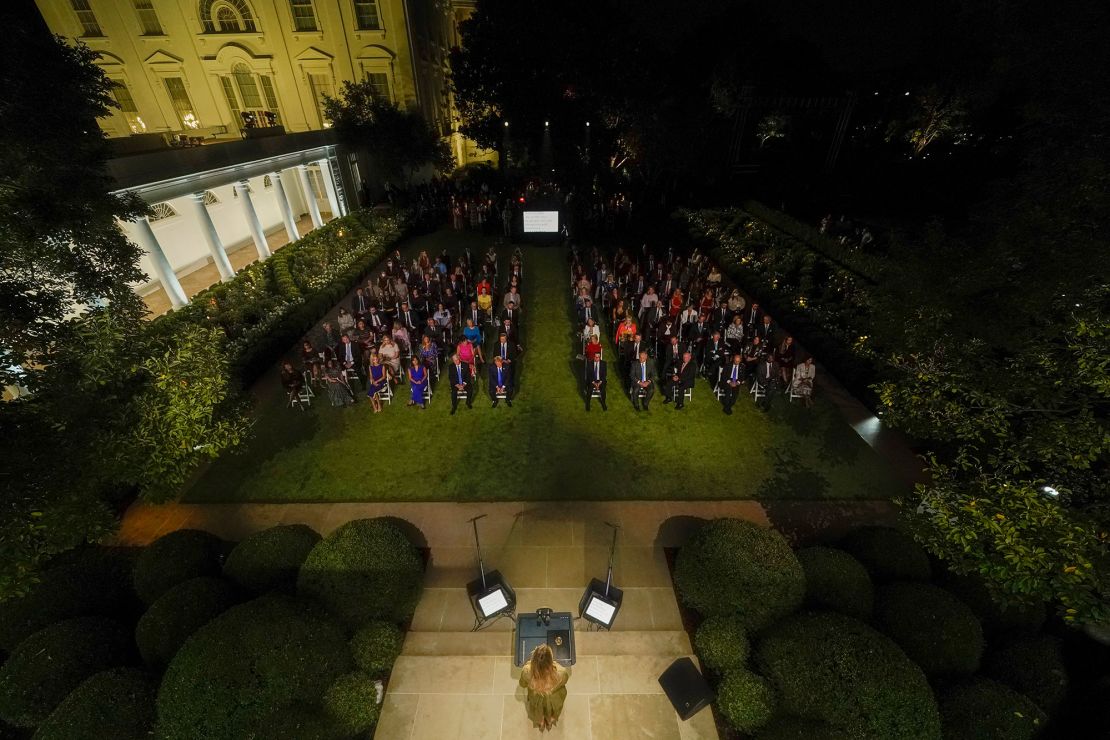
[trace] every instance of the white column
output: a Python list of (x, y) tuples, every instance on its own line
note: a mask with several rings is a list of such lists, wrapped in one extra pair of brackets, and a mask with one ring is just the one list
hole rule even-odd
[(134, 221), (136, 242), (142, 248), (150, 255), (156, 275), (168, 296), (174, 309), (187, 305), (188, 300), (176, 275), (153, 231), (147, 218), (142, 217)]
[(191, 195), (189, 199), (193, 205), (193, 209), (214, 261), (224, 283), (234, 279), (235, 272), (228, 258), (226, 251), (205, 203), (206, 193), (202, 191)]
[(290, 243), (294, 242), (299, 239), (299, 234), (297, 230), (294, 215), (290, 204), (282, 177), (282, 172), (278, 171), (271, 174), (271, 179), (273, 183), (276, 194), (279, 207), (288, 236)]
[(332, 218), (338, 218), (343, 216), (337, 193), (329, 160), (327, 158), (316, 161), (320, 168), (330, 209), (332, 214)]
[(309, 180), (306, 165), (298, 165), (297, 168), (299, 178), (304, 194), (314, 228), (318, 228), (322, 226), (323, 222), (314, 193)]
[(247, 223), (261, 261), (267, 259), (271, 254), (267, 244), (265, 234), (254, 206), (250, 191), (248, 180), (240, 180), (234, 187), (239, 199), (242, 203)]

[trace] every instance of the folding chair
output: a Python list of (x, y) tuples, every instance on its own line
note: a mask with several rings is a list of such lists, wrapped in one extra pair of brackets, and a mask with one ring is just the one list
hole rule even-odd
[(790, 381), (787, 388), (786, 393), (788, 396), (788, 401), (792, 401), (796, 398), (803, 398), (802, 394), (796, 392), (795, 387), (795, 380), (797, 369), (796, 367), (792, 372)]
[(311, 403), (310, 396), (305, 395), (303, 390), (304, 386), (302, 386), (302, 390), (298, 393), (296, 390), (292, 390), (287, 393), (287, 407), (291, 409), (295, 407), (302, 411)]
[(753, 400), (758, 401), (766, 396), (766, 392), (762, 385), (755, 379), (753, 379), (752, 386), (749, 392), (753, 397)]
[[(688, 388), (684, 390), (684, 401), (692, 401), (692, 388)], [(672, 401), (677, 401), (679, 388), (678, 386), (674, 386), (672, 394)]]
[(387, 380), (384, 385), (382, 390), (379, 393), (379, 397), (387, 403), (391, 405), (394, 395), (391, 387), (391, 383)]

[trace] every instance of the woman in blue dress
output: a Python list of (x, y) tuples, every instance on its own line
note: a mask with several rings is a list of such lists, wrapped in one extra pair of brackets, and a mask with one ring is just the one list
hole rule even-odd
[(428, 371), (421, 362), (418, 356), (411, 357), (411, 365), (408, 371), (408, 376), (411, 387), (411, 396), (412, 400), (408, 403), (409, 407), (415, 405), (422, 409), (425, 409), (425, 393), (428, 383)]
[(375, 413), (381, 412), (382, 407), (380, 395), (386, 387), (388, 380), (385, 366), (381, 364), (381, 359), (376, 351), (370, 356), (370, 363), (368, 367), (367, 388), (367, 396), (371, 403)]

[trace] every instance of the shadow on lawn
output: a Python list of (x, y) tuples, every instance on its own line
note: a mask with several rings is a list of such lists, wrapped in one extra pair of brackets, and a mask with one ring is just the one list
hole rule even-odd
[(772, 462), (773, 474), (761, 484), (756, 494), (756, 498), (761, 501), (770, 500), (817, 500), (827, 498), (830, 490), (829, 482), (823, 475), (804, 465), (797, 451), (789, 446), (780, 448), (766, 448), (765, 453)]

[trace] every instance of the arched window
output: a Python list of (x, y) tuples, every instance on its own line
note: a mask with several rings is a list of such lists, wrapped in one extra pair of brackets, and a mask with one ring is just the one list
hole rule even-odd
[(258, 31), (251, 9), (246, 0), (200, 0), (200, 17), (205, 33), (229, 33), (254, 32)]

